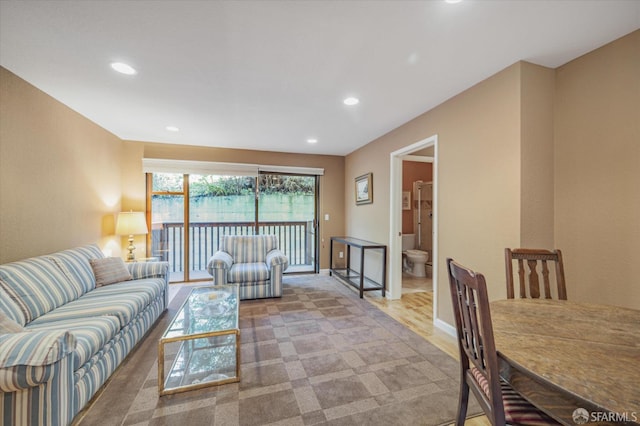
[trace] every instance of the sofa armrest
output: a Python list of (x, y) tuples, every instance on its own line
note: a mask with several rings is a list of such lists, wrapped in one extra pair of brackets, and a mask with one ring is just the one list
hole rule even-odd
[(133, 262), (126, 264), (129, 271), (132, 276), (132, 279), (157, 278), (164, 278), (168, 284), (169, 276), (169, 262)]
[(279, 249), (275, 249), (268, 252), (266, 256), (266, 262), (269, 267), (273, 267), (277, 265), (282, 265), (282, 271), (286, 270), (288, 266), (288, 258)]
[(76, 346), (75, 337), (67, 331), (61, 330), (44, 330), (40, 331), (5, 334), (0, 335), (0, 392), (11, 392), (36, 386), (51, 379), (55, 373), (55, 364), (73, 352)]

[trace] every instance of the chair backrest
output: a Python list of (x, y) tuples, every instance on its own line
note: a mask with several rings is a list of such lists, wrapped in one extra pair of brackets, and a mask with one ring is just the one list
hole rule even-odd
[(450, 286), (460, 353), (461, 377), (461, 383), (466, 382), (493, 425), (505, 425), (505, 418), (498, 364), (485, 279), (483, 275), (475, 272), (457, 263), (452, 259), (447, 259)]
[(222, 237), (219, 248), (220, 250), (225, 251), (231, 255), (235, 263), (244, 263), (265, 262), (267, 253), (270, 251), (278, 248), (278, 243), (277, 236), (273, 235), (226, 235)]
[[(505, 252), (507, 297), (512, 299), (515, 298), (515, 288), (513, 270), (513, 264), (515, 260), (518, 266), (519, 298), (541, 298), (540, 284), (543, 283), (544, 298), (549, 299), (556, 298), (562, 300), (567, 300), (563, 262), (561, 250), (530, 249), (522, 248), (512, 249), (506, 248)], [(552, 292), (550, 281), (550, 273), (548, 262), (553, 262), (555, 266), (555, 273), (556, 289), (555, 298)], [(525, 263), (528, 270), (525, 270)]]

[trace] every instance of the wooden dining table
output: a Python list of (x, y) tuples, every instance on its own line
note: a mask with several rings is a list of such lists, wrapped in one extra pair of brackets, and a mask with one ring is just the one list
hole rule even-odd
[(556, 300), (524, 299), (509, 299), (490, 302), (490, 307), (496, 345), (500, 362), (501, 376), (510, 383), (513, 388), (536, 406), (546, 412), (565, 425), (577, 425), (573, 418), (576, 409), (583, 408), (589, 413), (589, 421), (600, 420), (599, 424), (640, 424), (640, 311), (621, 307)]

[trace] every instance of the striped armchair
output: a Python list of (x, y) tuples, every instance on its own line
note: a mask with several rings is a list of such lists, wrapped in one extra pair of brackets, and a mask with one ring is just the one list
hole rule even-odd
[(240, 300), (261, 298), (282, 297), (282, 276), (288, 265), (288, 259), (278, 248), (278, 241), (276, 235), (256, 235), (250, 236), (228, 235), (223, 236), (218, 251), (210, 259), (207, 267), (208, 271), (214, 278), (214, 285), (222, 285), (232, 283), (239, 283)]

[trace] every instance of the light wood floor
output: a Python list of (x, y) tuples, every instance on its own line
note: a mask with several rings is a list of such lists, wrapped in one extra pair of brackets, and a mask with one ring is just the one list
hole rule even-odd
[[(380, 292), (369, 292), (365, 295), (365, 299), (410, 329), (454, 358), (459, 359), (457, 341), (451, 336), (438, 329), (433, 326), (433, 292), (429, 291), (423, 291), (421, 292), (415, 292), (403, 293), (400, 300), (391, 300), (382, 298)], [(491, 426), (491, 424), (485, 416), (468, 419), (464, 424), (468, 426)]]

